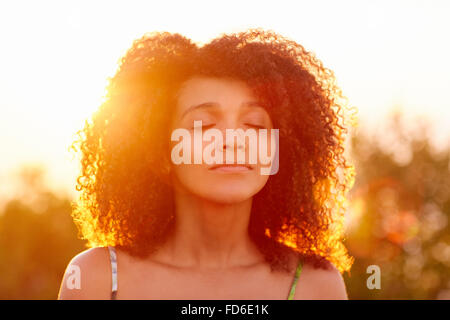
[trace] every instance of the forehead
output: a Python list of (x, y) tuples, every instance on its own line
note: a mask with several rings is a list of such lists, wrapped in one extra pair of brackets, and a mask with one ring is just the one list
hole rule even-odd
[(250, 88), (243, 81), (224, 78), (200, 77), (195, 77), (186, 81), (181, 87), (178, 93), (178, 107), (180, 112), (193, 105), (206, 102), (211, 102), (221, 104), (237, 105), (256, 100)]

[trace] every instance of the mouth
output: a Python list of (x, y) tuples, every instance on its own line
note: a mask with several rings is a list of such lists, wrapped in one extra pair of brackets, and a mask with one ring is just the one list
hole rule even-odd
[(253, 169), (250, 165), (242, 164), (222, 164), (218, 165), (215, 165), (208, 169), (212, 171), (225, 172), (244, 172), (253, 170)]

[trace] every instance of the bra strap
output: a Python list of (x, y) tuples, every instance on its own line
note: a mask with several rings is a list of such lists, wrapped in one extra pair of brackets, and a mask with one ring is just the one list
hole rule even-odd
[(111, 300), (116, 300), (117, 291), (118, 287), (117, 276), (117, 256), (116, 252), (115, 247), (112, 246), (108, 246), (109, 253), (110, 257), (111, 266), (112, 278), (112, 283)]
[(302, 270), (302, 261), (300, 260), (296, 270), (294, 278), (290, 292), (288, 296), (288, 300), (293, 300), (295, 293), (296, 287), (298, 280), (299, 277)]

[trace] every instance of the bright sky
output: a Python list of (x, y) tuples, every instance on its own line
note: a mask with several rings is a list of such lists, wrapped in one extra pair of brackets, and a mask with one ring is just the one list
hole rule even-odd
[(450, 104), (448, 97), (450, 90), (450, 18), (450, 1), (307, 1), (189, 1), (0, 1), (0, 142), (2, 153), (0, 160), (0, 198), (7, 196), (11, 189), (11, 175), (20, 164), (38, 161), (49, 168), (48, 182), (56, 189), (61, 188), (73, 193), (78, 164), (72, 160), (67, 148), (86, 118), (98, 107), (106, 82), (106, 77), (113, 74), (118, 60), (134, 39), (154, 30), (178, 32), (202, 43), (223, 33), (243, 30), (249, 27), (260, 27), (276, 31), (297, 41), (316, 54), (336, 75), (339, 83), (352, 104), (359, 108), (362, 125), (375, 126), (393, 105), (403, 105), (407, 115), (427, 117), (433, 121), (437, 139), (450, 138)]

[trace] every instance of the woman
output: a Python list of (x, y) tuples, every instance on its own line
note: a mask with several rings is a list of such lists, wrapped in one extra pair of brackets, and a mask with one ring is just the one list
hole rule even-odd
[[(345, 103), (331, 71), (323, 67), (320, 61), (298, 44), (277, 34), (256, 29), (220, 37), (201, 47), (179, 34), (150, 33), (137, 40), (122, 59), (118, 71), (110, 81), (105, 101), (80, 133), (80, 139), (73, 144), (82, 154), (82, 172), (76, 189), (83, 192), (73, 211), (74, 220), (91, 248), (72, 259), (61, 285), (59, 299), (347, 299), (346, 290), (340, 272), (349, 270), (352, 261), (341, 241), (345, 196), (353, 180), (352, 168), (344, 157), (344, 137), (346, 133)], [(216, 129), (225, 134), (227, 129), (278, 129), (277, 168), (268, 175), (260, 173), (264, 166), (259, 156), (256, 163), (249, 163), (251, 148), (248, 138), (234, 144), (213, 140), (213, 155), (237, 154), (240, 149), (246, 156), (244, 164), (174, 163), (175, 145), (173, 134), (178, 128), (194, 135), (200, 120), (202, 130)], [(265, 142), (273, 152), (271, 139), (258, 136), (257, 147)], [(191, 159), (195, 156), (186, 149), (178, 155)], [(270, 169), (274, 168), (275, 155), (271, 153)], [(209, 144), (200, 140), (202, 152)]]

